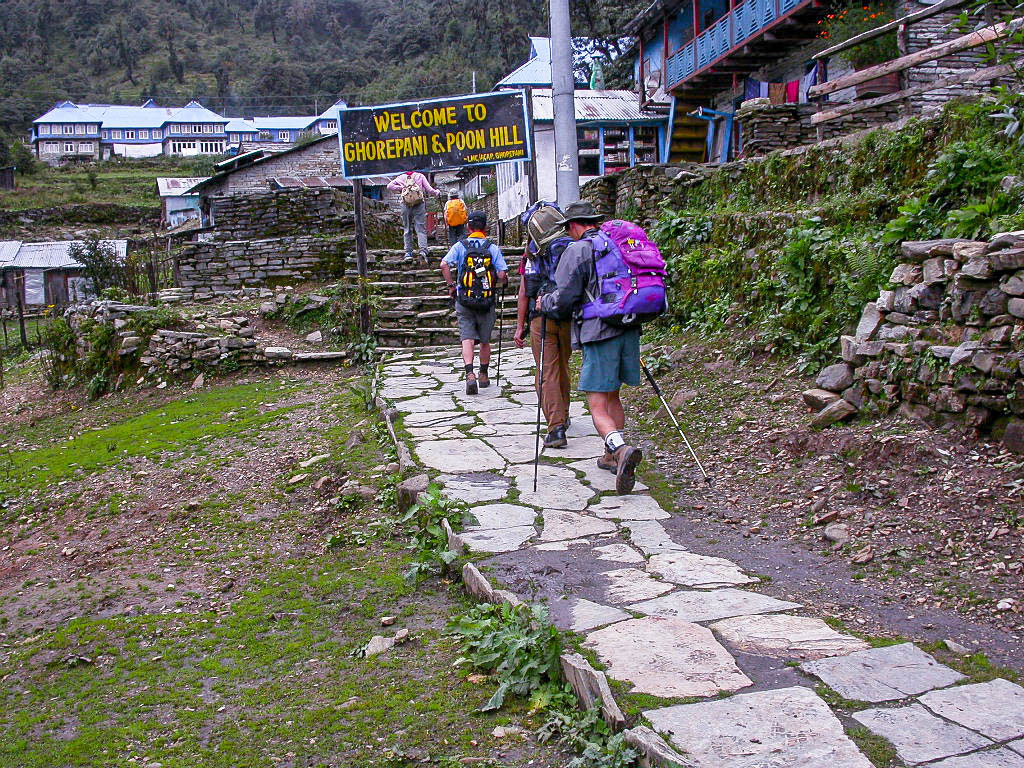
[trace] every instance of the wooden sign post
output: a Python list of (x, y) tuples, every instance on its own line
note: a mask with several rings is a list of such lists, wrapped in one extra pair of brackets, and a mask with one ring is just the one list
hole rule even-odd
[(367, 257), (364, 210), (363, 185), (362, 179), (352, 179), (353, 188), (356, 262), (359, 284), (360, 299), (359, 320), (359, 326), (362, 333), (369, 333), (371, 329), (370, 310), (368, 302), (367, 273)]

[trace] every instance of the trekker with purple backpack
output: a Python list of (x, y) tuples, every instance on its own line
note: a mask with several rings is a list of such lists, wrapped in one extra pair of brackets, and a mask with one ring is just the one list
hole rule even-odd
[(640, 227), (630, 222), (616, 220), (599, 225), (603, 218), (588, 201), (568, 205), (563, 215), (568, 232), (574, 240), (562, 253), (555, 272), (556, 289), (538, 298), (537, 309), (552, 317), (572, 317), (572, 347), (583, 349), (583, 362), (578, 389), (587, 393), (588, 404), (595, 427), (605, 442), (605, 454), (596, 461), (599, 467), (616, 474), (616, 491), (620, 494), (630, 494), (635, 483), (636, 468), (643, 459), (642, 450), (626, 443), (623, 433), (625, 416), (619, 392), (621, 385), (640, 386), (642, 379), (640, 352), (640, 325), (657, 316), (667, 309), (665, 286), (665, 263), (659, 251)]

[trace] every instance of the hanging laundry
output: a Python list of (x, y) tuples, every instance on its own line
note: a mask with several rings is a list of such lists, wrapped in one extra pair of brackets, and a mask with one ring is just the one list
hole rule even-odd
[(796, 103), (800, 101), (800, 86), (801, 82), (799, 78), (785, 83), (786, 91), (786, 103)]
[(768, 86), (770, 103), (773, 105), (777, 105), (786, 103), (786, 87), (784, 83), (769, 83)]
[(810, 88), (818, 83), (818, 76), (820, 63), (816, 62), (809, 72), (800, 80), (800, 87), (799, 100), (802, 104), (808, 102), (807, 92)]

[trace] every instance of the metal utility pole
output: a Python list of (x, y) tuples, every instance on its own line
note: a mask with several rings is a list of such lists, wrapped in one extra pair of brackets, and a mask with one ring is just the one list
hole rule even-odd
[(579, 200), (578, 148), (574, 104), (574, 80), (569, 8), (569, 0), (550, 0), (550, 26), (552, 57), (552, 91), (554, 126), (556, 195), (558, 204), (562, 207)]

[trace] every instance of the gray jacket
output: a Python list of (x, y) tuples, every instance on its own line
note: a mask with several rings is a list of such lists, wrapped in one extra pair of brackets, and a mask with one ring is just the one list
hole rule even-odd
[(595, 296), (599, 290), (590, 240), (575, 241), (567, 246), (560, 258), (555, 273), (556, 289), (542, 297), (542, 307), (545, 314), (556, 319), (573, 318), (572, 329), (572, 346), (578, 349), (584, 344), (605, 340), (623, 334), (623, 329), (611, 326), (599, 318), (582, 319), (578, 314), (588, 295)]

